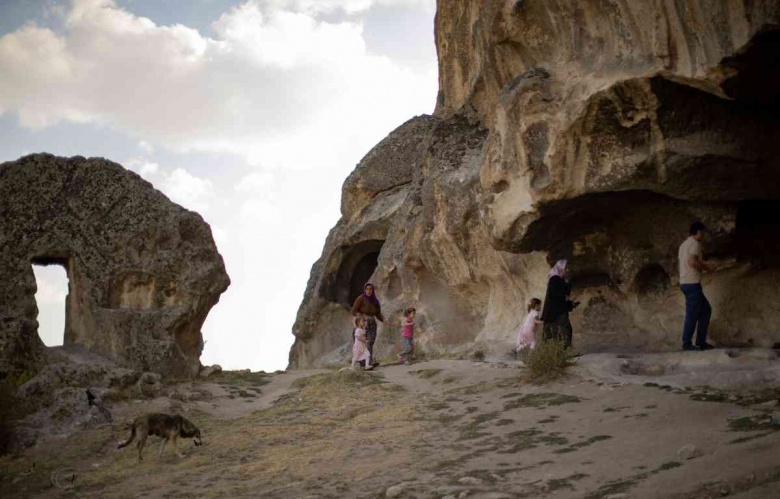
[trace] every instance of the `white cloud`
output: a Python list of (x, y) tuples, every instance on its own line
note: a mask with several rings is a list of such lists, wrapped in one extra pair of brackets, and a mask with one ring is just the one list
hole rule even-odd
[(261, 193), (265, 191), (273, 185), (276, 181), (276, 176), (271, 172), (263, 169), (262, 171), (252, 172), (241, 179), (236, 186), (236, 190), (240, 192)]
[(161, 170), (159, 164), (141, 157), (125, 160), (124, 166), (140, 175), (146, 180), (150, 182), (173, 201), (188, 209), (202, 213), (209, 210), (213, 202), (218, 197), (215, 187), (210, 179), (202, 178), (194, 175), (182, 168), (177, 168), (170, 172)]
[[(211, 38), (183, 25), (161, 26), (118, 7), (113, 0), (74, 0), (62, 34), (31, 24), (0, 38), (0, 110), (17, 115), (22, 125), (36, 130), (62, 121), (105, 124), (142, 139), (144, 144), (156, 143), (179, 151), (237, 152), (253, 163), (311, 168), (314, 160), (329, 162), (344, 160), (334, 152), (353, 144), (355, 136), (364, 151), (417, 109), (433, 109), (436, 81), (434, 64), (422, 74), (401, 66), (387, 58), (367, 53), (359, 20), (331, 23), (318, 19), (316, 13), (341, 8), (347, 11), (362, 11), (374, 4), (433, 4), (416, 0), (329, 0), (325, 1), (299, 0), (251, 1), (227, 11), (214, 24), (216, 38)], [(280, 142), (296, 145), (279, 150)]]
[(207, 210), (212, 202), (217, 197), (212, 180), (196, 177), (180, 167), (169, 174), (165, 176), (160, 189), (174, 201), (189, 209), (196, 211), (203, 211)]
[(311, 13), (323, 13), (341, 10), (347, 13), (356, 13), (365, 11), (376, 5), (380, 5), (394, 7), (414, 7), (433, 10), (435, 7), (435, 2), (428, 0), (268, 0), (263, 3), (271, 9), (280, 9)]
[(154, 147), (150, 143), (145, 140), (140, 140), (138, 143), (138, 148), (142, 150), (145, 154), (150, 154), (154, 152)]
[(131, 158), (125, 161), (123, 165), (128, 169), (137, 173), (145, 179), (151, 182), (155, 182), (155, 176), (159, 171), (159, 166), (157, 163), (150, 161), (143, 157), (139, 157), (137, 158)]
[[(175, 202), (201, 213), (210, 226), (233, 283), (208, 316), (203, 332), (208, 341), (202, 361), (230, 368), (283, 368), (293, 336), (289, 333), (313, 263), (319, 255), (326, 235), (338, 218), (341, 182), (365, 153), (395, 127), (414, 115), (432, 111), (437, 90), (436, 59), (410, 68), (392, 58), (370, 54), (366, 46), (362, 13), (375, 6), (416, 7), (431, 13), (435, 0), (253, 0), (229, 10), (216, 21), (211, 38), (182, 25), (161, 26), (117, 6), (112, 0), (75, 0), (64, 15), (63, 30), (56, 32), (30, 24), (0, 38), (0, 112), (16, 116), (22, 126), (35, 130), (60, 122), (90, 123), (113, 128), (132, 137), (137, 148), (123, 164), (146, 179)], [(182, 161), (188, 168), (167, 167), (171, 150), (215, 153), (189, 156), (201, 162), (197, 165)], [(388, 25), (372, 36), (395, 36)], [(212, 168), (203, 168), (206, 156)], [(99, 135), (84, 140), (103, 140)]]

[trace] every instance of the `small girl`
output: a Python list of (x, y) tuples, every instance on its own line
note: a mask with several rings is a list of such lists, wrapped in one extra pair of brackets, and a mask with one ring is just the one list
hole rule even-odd
[(398, 355), (399, 362), (402, 362), (407, 365), (410, 365), (414, 348), (414, 343), (413, 339), (414, 333), (414, 320), (416, 313), (416, 308), (407, 308), (404, 312), (404, 318), (402, 322), (402, 329), (403, 351)]
[(515, 352), (519, 353), (522, 349), (526, 348), (535, 349), (535, 326), (542, 322), (540, 318), (542, 301), (537, 298), (532, 298), (529, 303), (527, 308), (527, 312), (517, 336)]
[(366, 319), (362, 316), (357, 316), (354, 323), (356, 327), (354, 334), (354, 342), (352, 352), (352, 362), (351, 369), (354, 370), (358, 362), (365, 361), (366, 370), (370, 370), (374, 368), (368, 364), (370, 356), (367, 346), (367, 341), (365, 328), (366, 326)]

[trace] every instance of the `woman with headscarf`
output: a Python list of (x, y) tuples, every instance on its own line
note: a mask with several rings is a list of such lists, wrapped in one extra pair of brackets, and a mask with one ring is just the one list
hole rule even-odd
[(365, 284), (363, 293), (357, 297), (351, 310), (353, 316), (362, 316), (366, 317), (366, 332), (367, 346), (369, 354), (369, 361), (366, 366), (366, 369), (372, 369), (375, 365), (373, 355), (373, 348), (377, 335), (377, 326), (376, 319), (384, 323), (384, 318), (382, 314), (380, 302), (376, 296), (374, 286), (369, 282)]
[(567, 260), (559, 260), (548, 274), (548, 284), (541, 318), (544, 323), (543, 336), (543, 341), (555, 340), (564, 341), (567, 347), (571, 347), (572, 341), (572, 328), (569, 318), (569, 313), (580, 303), (570, 301), (571, 286), (567, 279), (568, 275)]

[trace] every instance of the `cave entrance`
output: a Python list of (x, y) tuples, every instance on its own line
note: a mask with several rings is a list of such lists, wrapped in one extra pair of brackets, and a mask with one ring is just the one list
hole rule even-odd
[(47, 347), (62, 346), (65, 338), (67, 323), (66, 303), (69, 292), (69, 280), (66, 268), (66, 262), (54, 259), (37, 259), (32, 261), (32, 266), (36, 281), (37, 289), (35, 296), (38, 312), (37, 316), (39, 337)]
[(370, 280), (378, 265), (378, 259), (385, 240), (368, 240), (343, 248), (343, 257), (335, 277), (330, 279), (322, 291), (322, 295), (326, 300), (338, 303), (350, 309), (354, 301), (363, 291), (364, 284)]
[(637, 274), (634, 282), (636, 290), (640, 296), (645, 295), (652, 295), (662, 293), (671, 286), (671, 278), (660, 264), (656, 263), (651, 263), (642, 268)]
[(765, 200), (748, 200), (740, 202), (738, 207), (735, 238), (735, 252), (738, 260), (752, 263), (761, 268), (780, 267), (780, 221), (776, 214), (780, 206), (780, 200), (773, 199)]
[(371, 252), (362, 257), (356, 265), (351, 277), (348, 303), (353, 303), (358, 296), (363, 293), (363, 286), (369, 281), (375, 270), (378, 264), (379, 252)]

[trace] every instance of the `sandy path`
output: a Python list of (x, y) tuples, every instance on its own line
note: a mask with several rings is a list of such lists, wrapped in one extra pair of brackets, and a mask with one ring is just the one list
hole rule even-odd
[[(88, 497), (239, 497), (299, 498), (383, 497), (388, 487), (400, 486), (402, 497), (423, 499), (552, 497), (597, 499), (605, 497), (646, 498), (710, 498), (726, 493), (745, 499), (780, 497), (780, 428), (749, 425), (765, 419), (772, 401), (750, 408), (735, 394), (730, 400), (718, 391), (687, 390), (658, 386), (691, 375), (700, 359), (683, 359), (671, 374), (653, 377), (655, 385), (643, 386), (647, 375), (621, 374), (619, 358), (598, 368), (609, 372), (608, 383), (573, 375), (562, 382), (540, 386), (521, 383), (517, 366), (446, 360), (380, 367), (377, 378), (354, 378), (327, 370), (284, 373), (269, 377), (257, 396), (239, 397), (232, 383), (203, 382), (182, 386), (182, 390), (207, 390), (211, 399), (176, 403), (206, 428), (207, 442), (203, 447), (184, 446), (188, 456), (181, 461), (171, 455), (137, 464), (131, 452), (115, 451), (112, 445), (124, 432), (119, 428), (85, 431), (65, 447), (56, 442), (30, 451), (7, 475), (14, 476), (33, 459), (43, 462), (47, 452), (72, 447), (71, 458), (80, 475), (77, 495)], [(45, 473), (21, 480), (30, 496), (68, 496), (56, 490), (35, 488)], [(311, 384), (298, 393), (293, 381), (321, 373), (326, 384)], [(697, 449), (692, 459), (679, 458), (678, 450), (688, 443)], [(161, 399), (147, 404), (128, 404), (128, 412), (167, 403)], [(739, 432), (730, 426), (734, 421), (750, 423)], [(22, 496), (19, 487), (0, 490)], [(585, 372), (591, 378), (595, 368), (592, 364)]]

